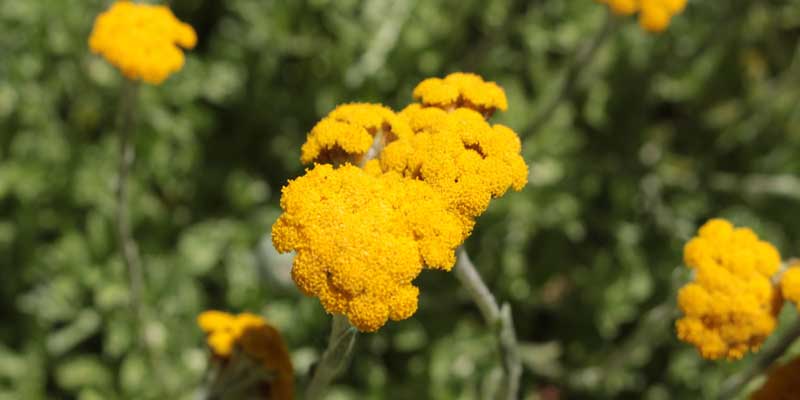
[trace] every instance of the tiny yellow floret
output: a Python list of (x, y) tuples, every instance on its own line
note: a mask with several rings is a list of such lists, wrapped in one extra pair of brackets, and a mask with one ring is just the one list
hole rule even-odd
[(207, 334), (207, 344), (216, 358), (228, 359), (234, 355), (234, 349), (239, 349), (242, 353), (258, 362), (266, 370), (269, 381), (264, 386), (269, 399), (282, 400), (289, 400), (293, 398), (294, 391), (293, 368), (285, 342), (279, 332), (262, 317), (251, 313), (243, 313), (235, 315), (215, 310), (208, 310), (200, 314), (197, 319), (198, 326)]
[(160, 84), (171, 74), (181, 69), (185, 62), (185, 58), (181, 48), (190, 49), (196, 45), (197, 39), (194, 29), (189, 25), (178, 20), (167, 6), (143, 4), (122, 0), (115, 3), (106, 11), (98, 15), (89, 38), (89, 46), (92, 52), (100, 54), (109, 62), (116, 67), (128, 78), (134, 80), (141, 80), (153, 84)]
[(685, 316), (676, 322), (678, 338), (696, 346), (703, 357), (710, 359), (739, 359), (748, 351), (755, 351), (776, 327), (776, 315), (781, 305), (779, 292), (770, 280), (780, 267), (780, 255), (773, 245), (760, 239), (750, 228), (736, 228), (728, 221), (721, 219), (711, 219), (700, 228), (697, 236), (688, 241), (684, 248), (684, 263), (695, 271), (695, 281), (686, 285), (678, 292), (678, 304)]

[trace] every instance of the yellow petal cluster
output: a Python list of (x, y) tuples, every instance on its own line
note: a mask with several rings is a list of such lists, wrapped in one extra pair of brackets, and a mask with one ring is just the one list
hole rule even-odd
[(184, 63), (184, 55), (180, 47), (190, 49), (195, 46), (197, 39), (196, 34), (191, 26), (178, 20), (167, 6), (142, 4), (127, 1), (117, 1), (106, 11), (101, 13), (96, 19), (89, 40), (89, 46), (92, 52), (100, 54), (120, 70), (127, 77), (134, 80), (140, 79), (151, 84), (160, 84), (171, 74), (181, 69)]
[(214, 310), (208, 310), (200, 314), (197, 319), (198, 326), (207, 334), (207, 343), (214, 355), (223, 359), (228, 359), (233, 355), (235, 347), (257, 361), (268, 371), (271, 377), (266, 389), (269, 395), (267, 398), (278, 400), (285, 400), (293, 398), (294, 389), (293, 374), (293, 369), (286, 345), (280, 333), (262, 317), (251, 313), (243, 313), (236, 315)]
[(337, 168), (327, 164), (318, 164), (303, 176), (292, 181), (282, 189), (281, 204), (284, 212), (272, 227), (273, 244), (279, 252), (296, 251), (292, 272), (293, 279), (304, 293), (318, 297), (327, 312), (346, 315), (352, 324), (360, 330), (370, 332), (382, 327), (388, 319), (401, 320), (410, 317), (417, 309), (418, 290), (412, 283), (424, 266), (448, 270), (454, 265), (454, 251), (464, 237), (458, 216), (448, 211), (444, 199), (424, 182), (406, 178), (396, 173), (371, 172), (348, 164)]
[(355, 164), (360, 164), (376, 140), (381, 141), (379, 148), (387, 142), (411, 136), (412, 132), (405, 121), (397, 116), (393, 111), (379, 104), (361, 103), (352, 103), (338, 106), (313, 127), (301, 149), (301, 160), (304, 164), (321, 163), (341, 164), (348, 162)]
[(800, 393), (800, 356), (790, 361), (781, 365), (771, 369), (764, 384), (750, 396), (750, 400), (792, 400), (797, 398)]
[(748, 350), (757, 350), (769, 334), (775, 329), (777, 312), (780, 305), (780, 297), (770, 278), (778, 271), (781, 262), (780, 255), (774, 246), (762, 240), (749, 228), (736, 228), (728, 221), (721, 219), (711, 219), (700, 228), (697, 236), (688, 241), (684, 248), (684, 261), (688, 267), (694, 269), (695, 275), (694, 281), (684, 286), (678, 293), (678, 304), (685, 316), (676, 322), (678, 338), (696, 346), (703, 357), (710, 359), (740, 359)]
[(510, 187), (519, 192), (527, 183), (528, 171), (527, 166), (520, 154), (521, 146), (520, 139), (512, 129), (500, 124), (490, 125), (479, 112), (468, 108), (457, 108), (449, 112), (437, 107), (425, 107), (419, 104), (412, 104), (401, 112), (401, 116), (407, 119), (415, 135), (407, 139), (400, 139), (388, 144), (379, 157), (384, 170), (398, 172), (408, 177), (421, 180), (429, 184), (446, 199), (450, 209), (460, 215), (466, 234), (470, 232), (475, 218), (485, 211), (491, 199), (501, 197)]
[(667, 28), (673, 16), (683, 12), (687, 2), (686, 0), (597, 0), (608, 5), (613, 12), (620, 15), (630, 15), (639, 12), (639, 23), (642, 28), (651, 32), (662, 32)]
[(507, 110), (507, 100), (504, 90), (494, 82), (486, 82), (480, 76), (471, 73), (455, 72), (443, 78), (428, 78), (419, 83), (413, 91), (413, 97), (426, 106), (437, 107), (447, 110), (463, 107), (475, 110), (485, 115), (490, 115), (497, 109), (503, 111)]

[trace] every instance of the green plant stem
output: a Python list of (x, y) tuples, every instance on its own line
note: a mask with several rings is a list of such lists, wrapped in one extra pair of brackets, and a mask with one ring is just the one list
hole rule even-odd
[(457, 251), (457, 262), (454, 268), (454, 272), (457, 278), (467, 290), (480, 311), (487, 325), (492, 329), (496, 336), (503, 365), (504, 379), (503, 389), (496, 398), (513, 400), (518, 398), (519, 384), (522, 371), (521, 362), (518, 353), (518, 346), (510, 306), (506, 303), (500, 306), (482, 279), (464, 248), (460, 247)]
[(607, 10), (605, 19), (599, 31), (587, 42), (583, 43), (577, 48), (570, 64), (564, 73), (564, 77), (560, 81), (560, 87), (555, 96), (544, 106), (540, 108), (540, 110), (532, 120), (533, 121), (527, 129), (528, 135), (534, 134), (550, 120), (558, 106), (570, 95), (580, 77), (581, 73), (592, 61), (598, 51), (611, 35), (617, 25), (616, 20), (612, 12)]
[(143, 348), (156, 377), (156, 382), (162, 390), (166, 387), (156, 353), (147, 342), (145, 324), (145, 308), (143, 302), (144, 283), (142, 266), (137, 244), (132, 234), (130, 223), (129, 189), (128, 182), (135, 155), (135, 148), (133, 144), (136, 109), (138, 99), (139, 83), (126, 78), (122, 91), (116, 124), (117, 131), (119, 135), (119, 155), (116, 191), (116, 222), (118, 246), (127, 271), (130, 289), (130, 305), (135, 317), (139, 345)]
[(757, 358), (753, 361), (748, 368), (728, 378), (722, 385), (718, 399), (723, 400), (727, 400), (735, 398), (745, 387), (750, 381), (765, 371), (778, 359), (782, 356), (785, 352), (800, 336), (800, 320), (797, 320), (792, 327), (783, 334), (774, 345), (760, 353)]
[(349, 361), (354, 346), (357, 333), (356, 329), (350, 325), (346, 317), (338, 314), (334, 314), (332, 320), (332, 328), (327, 347), (320, 360), (316, 366), (311, 380), (308, 385), (305, 398), (308, 400), (316, 400), (322, 398), (331, 383), (345, 367)]
[(141, 302), (143, 287), (143, 273), (137, 246), (131, 232), (129, 210), (128, 178), (135, 155), (133, 143), (135, 109), (138, 96), (138, 82), (126, 80), (122, 94), (117, 122), (117, 129), (120, 141), (118, 171), (118, 180), (116, 188), (116, 200), (117, 206), (116, 215), (117, 235), (118, 245), (128, 273), (130, 289), (130, 304), (138, 318), (141, 318), (142, 309)]

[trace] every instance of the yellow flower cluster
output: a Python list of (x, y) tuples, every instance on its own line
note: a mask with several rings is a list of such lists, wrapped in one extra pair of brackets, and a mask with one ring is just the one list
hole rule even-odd
[(447, 212), (444, 200), (424, 182), (404, 178), (396, 173), (374, 175), (350, 164), (337, 168), (327, 164), (318, 164), (303, 176), (292, 181), (282, 190), (281, 205), (285, 211), (272, 228), (273, 241), (279, 252), (297, 250), (292, 273), (293, 279), (304, 293), (319, 297), (327, 312), (345, 314), (354, 326), (363, 331), (374, 331), (384, 325), (387, 319), (400, 320), (410, 317), (417, 309), (418, 289), (411, 284), (425, 265), (432, 268), (450, 269), (454, 262), (454, 250), (461, 242), (463, 235), (457, 216)]
[(660, 32), (665, 30), (668, 26), (672, 17), (682, 12), (686, 6), (687, 0), (597, 0), (608, 5), (614, 13), (621, 15), (631, 15), (637, 12), (639, 13), (639, 23), (642, 28), (651, 32)]
[(381, 105), (364, 103), (352, 103), (338, 106), (313, 127), (301, 149), (301, 161), (306, 164), (314, 162), (319, 163), (341, 164), (348, 162), (355, 164), (361, 164), (376, 140), (380, 140), (380, 144), (399, 138), (406, 138), (412, 135), (407, 122), (398, 117), (393, 111)]
[(389, 320), (404, 320), (416, 312), (419, 292), (412, 282), (424, 268), (450, 270), (455, 262), (454, 251), (471, 232), (475, 218), (487, 208), (491, 198), (502, 196), (510, 187), (520, 191), (527, 182), (527, 166), (520, 155), (521, 142), (509, 127), (488, 124), (484, 117), (508, 106), (502, 88), (473, 74), (455, 73), (443, 79), (433, 78), (425, 80), (416, 87), (413, 94), (423, 103), (410, 105), (400, 113), (376, 104), (353, 103), (337, 107), (312, 129), (302, 149), (301, 161), (316, 165), (282, 189), (281, 206), (284, 212), (272, 228), (273, 243), (279, 252), (297, 251), (291, 275), (303, 293), (318, 297), (328, 313), (344, 314), (360, 331), (376, 331)]
[(254, 359), (268, 371), (271, 377), (267, 386), (270, 399), (279, 400), (292, 399), (294, 391), (293, 369), (286, 345), (280, 333), (262, 317), (249, 313), (234, 315), (222, 311), (210, 310), (200, 314), (197, 319), (198, 326), (207, 334), (207, 343), (213, 354), (222, 359), (229, 359), (235, 354), (234, 349), (239, 349), (246, 355)]
[(152, 84), (160, 84), (171, 74), (181, 69), (184, 63), (184, 54), (178, 46), (189, 49), (195, 46), (197, 39), (195, 32), (191, 26), (178, 20), (167, 6), (139, 4), (128, 1), (118, 1), (97, 17), (89, 39), (89, 47), (95, 53), (101, 54), (113, 65), (120, 69), (125, 76), (133, 80), (139, 79)]
[(800, 306), (800, 264), (795, 263), (785, 270), (781, 276), (780, 281), (781, 292), (784, 299), (789, 300), (799, 306)]
[(739, 359), (749, 350), (757, 350), (769, 334), (775, 329), (777, 313), (781, 304), (779, 292), (772, 284), (771, 277), (778, 271), (781, 262), (780, 255), (774, 246), (767, 242), (760, 240), (750, 228), (736, 228), (728, 221), (721, 219), (711, 219), (700, 228), (697, 236), (691, 239), (684, 247), (684, 260), (687, 266), (694, 269), (696, 279), (682, 288), (678, 295), (678, 304), (685, 316), (676, 323), (678, 338), (697, 347), (703, 357), (710, 359), (726, 358)]
[(494, 82), (485, 82), (479, 75), (468, 73), (456, 72), (449, 75), (443, 79), (439, 78), (427, 78), (417, 85), (413, 92), (414, 98), (419, 100), (424, 106), (432, 106), (450, 110), (461, 107), (471, 108), (489, 116), (497, 109), (503, 111), (507, 110), (507, 100), (504, 90)]
[(766, 382), (756, 391), (751, 395), (750, 400), (795, 400), (800, 392), (800, 356), (788, 362), (773, 368), (769, 372)]

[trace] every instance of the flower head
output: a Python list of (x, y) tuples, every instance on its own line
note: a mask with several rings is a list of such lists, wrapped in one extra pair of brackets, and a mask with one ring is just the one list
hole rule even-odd
[(686, 0), (597, 0), (603, 3), (606, 3), (613, 12), (620, 15), (629, 15), (639, 12), (639, 23), (642, 28), (651, 32), (660, 32), (665, 30), (668, 26), (673, 16), (682, 12), (686, 5)]
[(471, 232), (475, 218), (487, 209), (490, 199), (502, 196), (510, 187), (520, 191), (527, 181), (527, 167), (520, 155), (521, 142), (509, 127), (488, 124), (484, 118), (497, 109), (507, 109), (506, 98), (502, 88), (473, 74), (455, 73), (443, 79), (431, 78), (419, 84), (413, 94), (423, 102), (414, 104), (397, 114), (381, 105), (358, 103), (340, 105), (312, 129), (302, 149), (301, 161), (317, 165), (283, 188), (281, 203), (284, 212), (272, 228), (273, 244), (279, 252), (296, 251), (291, 276), (305, 294), (318, 297), (327, 312), (343, 314), (361, 331), (375, 331), (389, 320), (401, 320), (410, 317), (417, 309), (418, 289), (411, 283), (424, 268), (451, 270), (455, 260), (454, 250)]
[(376, 331), (389, 319), (400, 320), (408, 318), (417, 310), (418, 289), (411, 284), (425, 266), (449, 270), (454, 262), (454, 250), (464, 237), (458, 217), (448, 211), (445, 201), (424, 182), (409, 179), (395, 173), (371, 174), (350, 164), (337, 168), (321, 163), (284, 187), (281, 202), (284, 212), (272, 228), (273, 243), (280, 252), (297, 251), (291, 276), (304, 293), (318, 297), (327, 312), (345, 314), (354, 326), (363, 331)]
[(294, 390), (293, 369), (285, 342), (279, 332), (263, 318), (255, 314), (245, 313), (234, 315), (221, 311), (209, 310), (200, 314), (197, 319), (198, 326), (207, 334), (207, 343), (215, 357), (228, 363), (245, 362), (236, 358), (243, 356), (253, 360), (263, 367), (266, 372), (267, 380), (259, 389), (268, 392), (269, 399), (278, 400), (292, 399)]
[(139, 79), (152, 84), (160, 84), (171, 74), (181, 69), (184, 63), (184, 55), (180, 47), (190, 49), (195, 46), (197, 39), (196, 34), (191, 26), (178, 20), (167, 6), (141, 4), (122, 0), (116, 2), (106, 11), (97, 16), (89, 41), (89, 46), (92, 52), (100, 54), (130, 79)]
[(697, 236), (691, 239), (684, 247), (684, 259), (687, 266), (695, 270), (695, 280), (682, 288), (678, 295), (678, 304), (685, 316), (676, 323), (678, 338), (696, 346), (704, 358), (712, 359), (725, 358), (740, 359), (748, 350), (757, 350), (765, 339), (775, 328), (780, 298), (771, 281), (771, 277), (780, 267), (780, 254), (770, 243), (760, 240), (750, 228), (736, 228), (728, 221), (721, 219), (712, 219), (700, 228)]
[(800, 361), (800, 357), (798, 357), (777, 367), (772, 367), (768, 373), (766, 382), (750, 396), (750, 400), (790, 400), (795, 399), (800, 390)]
[(301, 149), (301, 160), (304, 164), (317, 163), (324, 163), (341, 164), (347, 162), (361, 164), (376, 139), (381, 141), (381, 146), (390, 141), (411, 136), (412, 132), (405, 121), (397, 116), (392, 110), (378, 104), (360, 103), (352, 103), (338, 106), (313, 127)]
[(444, 79), (438, 78), (428, 78), (419, 83), (413, 91), (414, 98), (419, 100), (424, 106), (438, 107), (446, 110), (461, 107), (466, 107), (490, 115), (497, 109), (503, 111), (507, 110), (507, 98), (502, 88), (494, 82), (485, 82), (480, 76), (470, 73), (457, 72), (448, 75)]

